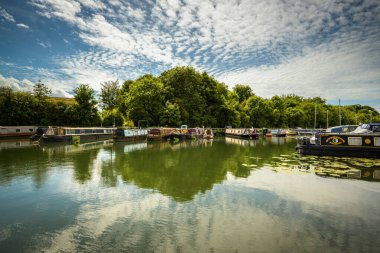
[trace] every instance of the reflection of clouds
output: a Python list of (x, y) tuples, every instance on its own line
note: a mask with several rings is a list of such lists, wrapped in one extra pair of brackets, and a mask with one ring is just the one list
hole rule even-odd
[[(282, 173), (276, 173), (271, 170), (264, 169), (252, 172), (252, 175), (246, 179), (236, 179), (236, 181), (227, 181), (234, 185), (238, 185), (272, 192), (284, 199), (288, 201), (295, 201), (318, 209), (321, 207), (326, 210), (344, 215), (356, 216), (358, 218), (362, 217), (365, 212), (369, 208), (380, 215), (380, 209), (378, 205), (380, 198), (378, 197), (380, 192), (380, 184), (367, 183), (369, 182), (321, 178), (312, 173), (294, 175)], [(228, 179), (234, 176), (228, 173)]]
[[(379, 209), (375, 203), (379, 203), (379, 185), (365, 182), (319, 178), (311, 174), (299, 175), (278, 174), (266, 169), (253, 172), (249, 178), (237, 179), (230, 174), (222, 185), (215, 185), (213, 189), (203, 194), (199, 193), (193, 200), (185, 203), (179, 203), (152, 190), (140, 189), (132, 185), (123, 184), (119, 178), (118, 187), (108, 188), (99, 188), (99, 182), (92, 181), (83, 186), (75, 185), (69, 180), (64, 180), (64, 190), (82, 204), (73, 224), (55, 233), (50, 247), (44, 251), (51, 252), (73, 252), (82, 249), (89, 251), (103, 247), (111, 247), (115, 251), (130, 251), (137, 252), (153, 250), (160, 252), (205, 252), (209, 251), (222, 252), (250, 252), (254, 249), (258, 252), (300, 252), (306, 249), (317, 252), (339, 252), (342, 247), (352, 252), (374, 250), (378, 245), (372, 236), (365, 233), (352, 233), (356, 228), (375, 229), (379, 224)], [(96, 180), (100, 180), (100, 176), (95, 176)], [(301, 237), (303, 243), (297, 243)]]

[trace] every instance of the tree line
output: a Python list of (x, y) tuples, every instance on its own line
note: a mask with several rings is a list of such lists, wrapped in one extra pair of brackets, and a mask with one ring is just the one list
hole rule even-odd
[(97, 97), (94, 90), (87, 84), (80, 84), (74, 90), (74, 99), (68, 102), (57, 99), (50, 98), (51, 90), (40, 81), (35, 84), (31, 93), (13, 90), (9, 87), (0, 87), (0, 125), (38, 125), (45, 126), (52, 125), (75, 126), (169, 126), (173, 127), (185, 124), (191, 126), (224, 127), (228, 126), (237, 127), (271, 127), (292, 128), (296, 127), (311, 128), (324, 128), (341, 124), (355, 124), (371, 122), (380, 122), (380, 114), (373, 108), (366, 105), (358, 105), (340, 106), (327, 104), (325, 99), (319, 97), (307, 98), (293, 94), (277, 95), (269, 99), (257, 96), (249, 86), (241, 84), (235, 85), (232, 90), (205, 72), (201, 73), (190, 67), (176, 67), (161, 73), (159, 77), (148, 74), (142, 76), (135, 80), (126, 80), (120, 86), (118, 81), (109, 81), (101, 84), (101, 90)]

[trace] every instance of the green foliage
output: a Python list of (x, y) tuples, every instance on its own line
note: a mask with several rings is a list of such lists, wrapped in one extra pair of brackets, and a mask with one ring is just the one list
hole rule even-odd
[(239, 98), (239, 102), (242, 102), (246, 100), (252, 96), (253, 95), (254, 95), (252, 90), (250, 86), (238, 84), (234, 86), (233, 91), (235, 91), (237, 94)]
[(112, 109), (114, 110), (105, 110), (100, 113), (101, 118), (102, 122), (102, 125), (106, 127), (117, 126), (123, 126), (124, 122), (124, 120), (123, 115), (116, 109)]
[(50, 89), (44, 84), (43, 84), (40, 79), (33, 87), (33, 93), (35, 97), (39, 100), (45, 99), (52, 93), (51, 89)]
[(114, 81), (111, 81), (105, 82), (101, 84), (100, 103), (102, 109), (106, 110), (110, 110), (114, 109), (117, 105), (118, 91), (119, 91), (118, 80)]
[(127, 112), (128, 118), (133, 121), (136, 126), (139, 120), (147, 120), (149, 123), (149, 125), (159, 125), (161, 112), (163, 108), (164, 96), (164, 90), (163, 85), (159, 79), (150, 75), (145, 75), (134, 82), (130, 85), (129, 90), (126, 94), (125, 104)]
[(0, 125), (53, 125), (86, 126), (104, 125), (105, 126), (120, 125), (137, 126), (139, 121), (146, 120), (148, 126), (178, 126), (183, 123), (190, 126), (223, 127), (227, 126), (238, 127), (294, 127), (313, 128), (315, 119), (313, 115), (317, 115), (315, 124), (317, 128), (339, 125), (339, 113), (341, 117), (341, 124), (355, 124), (380, 121), (380, 115), (374, 108), (364, 105), (335, 106), (326, 104), (326, 100), (320, 97), (306, 98), (293, 94), (274, 96), (269, 99), (262, 98), (254, 94), (251, 88), (246, 85), (238, 84), (231, 90), (225, 85), (206, 73), (201, 73), (190, 67), (175, 67), (164, 72), (158, 77), (144, 75), (134, 81), (130, 80), (124, 81), (119, 89), (118, 81), (109, 81), (102, 84), (99, 102), (103, 110), (99, 113), (96, 106), (98, 102), (95, 98), (93, 89), (87, 84), (80, 84), (74, 91), (74, 99), (70, 100), (47, 98), (51, 92), (40, 80), (35, 86), (33, 94), (15, 91), (8, 87), (0, 87)]
[(174, 103), (175, 104), (173, 104), (168, 101), (167, 101), (163, 110), (161, 113), (160, 119), (160, 123), (161, 125), (170, 126), (177, 126), (181, 125), (182, 122), (181, 121), (180, 109), (178, 105)]

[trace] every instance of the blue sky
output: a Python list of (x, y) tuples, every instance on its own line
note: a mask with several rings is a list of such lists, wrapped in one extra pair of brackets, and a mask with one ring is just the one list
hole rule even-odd
[(212, 1), (198, 0), (137, 0), (131, 1), (107, 0), (0, 0), (0, 86), (11, 86), (17, 89), (30, 91), (34, 83), (41, 80), (51, 88), (54, 96), (71, 96), (73, 88), (80, 83), (90, 84), (97, 92), (104, 81), (134, 79), (145, 73), (159, 74), (163, 71), (176, 66), (192, 66), (201, 71), (206, 71), (231, 88), (237, 83), (250, 85), (256, 94), (268, 98), (274, 95), (294, 93), (306, 97), (321, 96), (332, 104), (337, 104), (340, 97), (342, 104), (368, 104), (380, 111), (380, 3), (376, 0), (291, 0), (216, 0)]

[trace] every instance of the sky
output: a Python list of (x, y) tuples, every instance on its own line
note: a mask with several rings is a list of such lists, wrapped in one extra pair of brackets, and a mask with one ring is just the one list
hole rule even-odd
[(191, 66), (201, 72), (205, 71), (231, 88), (236, 84), (249, 85), (255, 94), (265, 98), (285, 94), (295, 94), (305, 97), (321, 96), (331, 104), (338, 104), (339, 98), (342, 104), (362, 104), (369, 105), (380, 111), (380, 1), (375, 0), (165, 0), (0, 0), (0, 86), (10, 86), (18, 90), (31, 91), (34, 83), (40, 80), (53, 90), (53, 96), (72, 97), (73, 89), (80, 83), (88, 84), (97, 92), (105, 81), (135, 79), (144, 74), (160, 75), (165, 70), (178, 66)]

